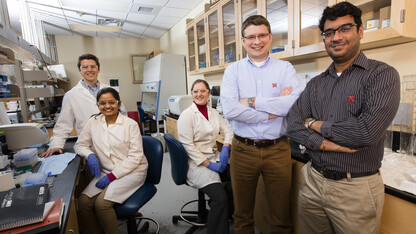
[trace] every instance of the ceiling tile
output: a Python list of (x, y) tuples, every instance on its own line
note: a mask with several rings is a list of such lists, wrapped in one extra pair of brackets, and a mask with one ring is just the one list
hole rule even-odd
[(143, 34), (143, 35), (148, 36), (155, 38), (159, 38), (167, 32), (164, 30), (159, 29), (151, 27), (148, 27), (146, 31)]
[(44, 5), (54, 6), (57, 7), (61, 7), (61, 5), (59, 1), (60, 0), (38, 0), (34, 1), (30, 1), (30, 2), (28, 1), (29, 4)]
[(68, 21), (80, 23), (89, 24), (96, 24), (97, 19), (96, 15), (87, 14), (83, 15), (77, 14), (76, 12), (70, 11), (64, 11), (65, 16)]
[(165, 6), (168, 1), (169, 0), (134, 0), (134, 4), (138, 3), (139, 4), (145, 4), (159, 6)]
[(142, 25), (147, 25), (151, 23), (155, 18), (156, 17), (155, 15), (137, 14), (132, 14), (130, 13), (127, 17), (126, 23), (134, 23)]
[(139, 38), (141, 34), (142, 33), (133, 33), (128, 31), (122, 30), (120, 34), (120, 37), (127, 38)]
[(100, 18), (107, 18), (118, 19), (123, 21), (125, 20), (127, 16), (127, 12), (117, 12), (105, 11), (97, 10), (97, 17)]
[[(181, 19), (188, 14), (190, 10), (203, 1), (207, 2), (207, 0), (86, 0), (8, 0), (9, 14), (12, 26), (15, 31), (20, 33), (21, 29), (19, 20), (20, 16), (18, 1), (27, 1), (32, 13), (35, 19), (43, 20), (46, 33), (60, 35), (67, 35), (73, 32), (68, 24), (93, 25), (97, 25), (97, 18), (107, 18), (118, 19), (125, 22), (121, 32), (117, 33), (102, 32), (98, 33), (94, 31), (79, 31), (74, 33), (90, 36), (121, 37), (145, 38), (154, 39), (158, 38), (173, 26)], [(155, 10), (151, 13), (146, 14), (138, 11), (139, 7), (153, 7)], [(312, 1), (324, 1), (322, 0), (309, 0)]]
[(121, 1), (101, 0), (88, 0), (88, 4), (87, 5), (85, 0), (60, 0), (62, 3), (63, 7), (72, 7), (80, 9), (104, 10), (113, 11), (124, 12), (128, 11), (130, 7), (130, 3)]
[[(134, 3), (131, 8), (129, 12), (132, 13), (136, 14), (149, 15), (155, 15), (159, 14), (159, 13), (163, 7), (163, 6), (152, 5), (146, 4), (142, 4)], [(142, 7), (151, 9), (151, 12), (140, 11)]]
[(180, 17), (176, 17), (164, 16), (160, 15), (156, 17), (152, 23), (153, 24), (171, 24), (172, 26), (178, 22), (181, 18)]
[(188, 9), (173, 8), (167, 7), (163, 7), (159, 14), (162, 16), (179, 17), (181, 18), (190, 12), (190, 10)]
[(165, 32), (169, 31), (169, 29), (173, 26), (170, 24), (153, 24), (153, 23), (148, 26), (156, 29), (164, 30)]
[(59, 14), (62, 14), (62, 9), (59, 7), (54, 6), (50, 6), (34, 4), (29, 4), (29, 6), (32, 11), (34, 10), (48, 12)]
[(201, 1), (189, 0), (170, 0), (166, 5), (166, 7), (180, 8), (185, 9), (190, 9), (190, 10), (196, 7), (200, 2)]
[(140, 34), (144, 32), (147, 28), (147, 25), (142, 25), (130, 23), (125, 23), (123, 26), (122, 31), (123, 31), (135, 34)]

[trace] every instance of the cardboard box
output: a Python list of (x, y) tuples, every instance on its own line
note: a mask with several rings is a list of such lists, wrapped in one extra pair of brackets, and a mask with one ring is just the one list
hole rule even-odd
[[(387, 7), (381, 8), (380, 11), (379, 21), (382, 22), (385, 20), (390, 19), (391, 15), (390, 12), (391, 14), (391, 7), (389, 6)], [(379, 26), (382, 28), (382, 25)]]
[(177, 120), (173, 118), (167, 116), (166, 119), (166, 121), (167, 133), (171, 134), (174, 138), (178, 140), (177, 127)]
[(367, 20), (366, 23), (366, 28), (367, 30), (371, 29), (378, 28), (379, 24), (379, 20), (378, 19), (375, 19), (371, 20)]

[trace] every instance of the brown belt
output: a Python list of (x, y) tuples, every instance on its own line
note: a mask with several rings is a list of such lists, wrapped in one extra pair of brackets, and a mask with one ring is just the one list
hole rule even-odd
[(234, 135), (235, 138), (239, 141), (246, 144), (255, 146), (257, 148), (264, 148), (269, 146), (274, 145), (287, 138), (284, 136), (281, 137), (276, 139), (270, 140), (253, 140), (248, 138), (244, 138), (237, 135)]

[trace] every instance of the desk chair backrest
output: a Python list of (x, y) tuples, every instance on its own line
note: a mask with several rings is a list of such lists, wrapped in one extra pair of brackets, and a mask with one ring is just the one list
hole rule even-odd
[(142, 136), (143, 146), (144, 153), (147, 159), (148, 163), (148, 168), (147, 172), (146, 183), (158, 184), (160, 182), (161, 176), (162, 167), (163, 153), (163, 147), (161, 142), (157, 139), (150, 136)]
[(171, 171), (172, 177), (176, 185), (179, 185), (186, 184), (186, 179), (188, 168), (188, 156), (186, 151), (182, 144), (171, 135), (167, 133), (164, 136), (165, 141), (168, 148), (171, 161)]

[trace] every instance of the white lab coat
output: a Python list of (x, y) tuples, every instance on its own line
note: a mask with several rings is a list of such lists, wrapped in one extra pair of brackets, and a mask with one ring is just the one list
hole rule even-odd
[(207, 159), (213, 162), (219, 161), (219, 153), (216, 144), (216, 139), (219, 132), (220, 132), (225, 136), (224, 143), (232, 144), (233, 133), (230, 125), (227, 120), (223, 118), (216, 110), (208, 106), (208, 121), (198, 109), (194, 102), (192, 105), (182, 112), (177, 123), (179, 140), (183, 145), (186, 150), (189, 157), (188, 162), (189, 166), (187, 176), (187, 183), (191, 186), (198, 189), (206, 186), (212, 183), (221, 182), (218, 172), (213, 171), (202, 165), (203, 162)]
[(148, 164), (143, 152), (142, 139), (139, 126), (134, 120), (119, 113), (115, 124), (107, 125), (105, 120), (105, 116), (101, 115), (89, 119), (81, 133), (74, 147), (76, 153), (87, 159), (90, 154), (94, 153), (100, 161), (101, 173), (100, 178), (94, 178), (82, 193), (90, 197), (94, 196), (103, 191), (95, 186), (97, 181), (108, 173), (112, 172), (117, 179), (110, 183), (105, 195), (104, 199), (118, 203), (122, 203), (144, 184), (146, 177)]
[[(81, 84), (80, 80), (79, 83), (65, 94), (64, 98), (63, 98), (61, 111), (58, 119), (54, 127), (53, 132), (53, 136), (51, 137), (49, 147), (54, 147), (63, 148), (65, 143), (73, 129), (74, 125), (78, 136), (80, 134), (84, 126), (90, 117), (94, 114), (99, 113), (99, 110), (96, 103), (97, 103), (96, 98)], [(110, 87), (108, 85), (100, 83), (100, 88)], [(123, 104), (120, 109), (123, 113), (127, 113), (126, 112)]]

